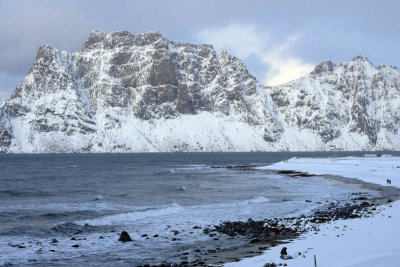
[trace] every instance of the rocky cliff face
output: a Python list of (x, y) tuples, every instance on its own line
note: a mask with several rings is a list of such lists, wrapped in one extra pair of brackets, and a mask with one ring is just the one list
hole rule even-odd
[(357, 57), (350, 62), (337, 65), (330, 62), (322, 63), (308, 76), (281, 86), (273, 87), (264, 87), (250, 74), (242, 61), (223, 52), (218, 56), (211, 45), (197, 45), (172, 42), (156, 32), (133, 35), (128, 32), (105, 33), (94, 30), (79, 52), (70, 53), (45, 46), (41, 46), (31, 69), (26, 78), (20, 83), (11, 97), (0, 109), (0, 152), (86, 152), (201, 151), (255, 151), (335, 149), (348, 150), (373, 149), (400, 149), (400, 142), (397, 132), (400, 125), (399, 72), (395, 67), (382, 65), (375, 67), (364, 57)]
[(285, 119), (286, 127), (299, 131), (308, 131), (315, 135), (321, 148), (346, 149), (352, 150), (385, 149), (395, 149), (399, 144), (398, 132), (399, 128), (400, 100), (400, 72), (396, 67), (385, 65), (373, 66), (365, 56), (359, 56), (354, 58), (349, 62), (336, 65), (329, 61), (320, 64), (307, 76), (281, 86), (269, 88), (271, 96)]
[[(162, 35), (156, 32), (135, 35), (125, 32), (106, 33), (93, 31), (81, 49), (73, 54), (45, 46), (41, 46), (31, 70), (25, 79), (20, 83), (11, 97), (2, 108), (2, 114), (0, 123), (1, 145), (2, 151), (44, 152), (55, 151), (59, 152), (92, 151), (158, 151), (191, 150), (247, 150), (246, 143), (251, 139), (252, 149), (257, 149), (264, 140), (279, 140), (283, 127), (276, 117), (277, 110), (269, 96), (240, 60), (223, 52), (218, 57), (212, 46), (177, 43), (166, 40)], [(241, 135), (239, 128), (246, 131), (244, 137), (248, 140), (237, 140), (242, 144), (235, 144), (236, 139), (230, 135)], [(193, 132), (193, 123), (200, 127), (197, 131)], [(225, 124), (227, 128), (235, 127), (235, 131), (225, 129)], [(261, 136), (255, 141), (254, 136)], [(238, 124), (234, 126), (230, 122)]]

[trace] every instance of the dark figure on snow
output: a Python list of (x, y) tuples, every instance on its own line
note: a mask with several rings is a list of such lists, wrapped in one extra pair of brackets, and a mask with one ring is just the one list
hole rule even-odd
[(391, 179), (387, 179), (387, 184), (391, 184)]
[(287, 247), (283, 247), (280, 253), (280, 255), (281, 253), (280, 258), (286, 260), (293, 259), (293, 257), (288, 255), (287, 254)]

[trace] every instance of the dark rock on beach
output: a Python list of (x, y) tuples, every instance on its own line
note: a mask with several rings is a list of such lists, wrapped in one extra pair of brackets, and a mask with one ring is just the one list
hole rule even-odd
[(132, 240), (129, 234), (125, 231), (123, 231), (120, 235), (119, 239), (118, 240), (118, 241), (125, 242), (131, 242)]
[(179, 234), (179, 231), (175, 230), (174, 230), (170, 232), (173, 232), (174, 236)]
[(238, 235), (243, 236), (263, 238), (269, 238), (270, 236), (285, 235), (292, 237), (299, 235), (294, 229), (288, 228), (281, 224), (278, 224), (278, 219), (255, 221), (250, 219), (246, 222), (223, 222), (222, 224), (214, 226), (215, 230), (220, 233), (228, 235), (232, 237)]

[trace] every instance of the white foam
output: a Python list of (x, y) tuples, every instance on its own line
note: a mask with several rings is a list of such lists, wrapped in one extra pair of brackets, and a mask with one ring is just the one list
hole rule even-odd
[(266, 203), (270, 202), (270, 199), (267, 198), (262, 196), (256, 196), (258, 197), (253, 197), (253, 198), (242, 201), (241, 204), (247, 205), (252, 204), (259, 204)]
[(98, 201), (99, 201), (103, 200), (103, 196), (101, 195), (97, 195), (95, 199), (93, 200)]
[(174, 203), (169, 206), (162, 208), (131, 212), (111, 215), (93, 219), (84, 220), (76, 221), (77, 224), (82, 225), (88, 224), (94, 226), (114, 225), (116, 224), (120, 225), (129, 224), (139, 220), (144, 220), (150, 218), (156, 218), (162, 216), (176, 214), (181, 212), (185, 209), (178, 204)]
[(210, 168), (209, 166), (201, 164), (191, 164), (187, 165), (179, 165), (175, 166), (175, 170), (198, 170)]
[(38, 204), (33, 204), (9, 205), (0, 207), (0, 212), (21, 211), (29, 210), (44, 211), (70, 212), (83, 211), (88, 211), (86, 210), (95, 211), (104, 211), (123, 210), (132, 209), (132, 206), (120, 205), (116, 204), (107, 202), (99, 201), (100, 195), (95, 198), (96, 201), (81, 203), (60, 203)]

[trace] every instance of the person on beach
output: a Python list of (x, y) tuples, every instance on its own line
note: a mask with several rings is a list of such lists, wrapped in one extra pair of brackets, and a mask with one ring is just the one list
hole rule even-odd
[(280, 253), (281, 254), (280, 257), (281, 259), (285, 259), (285, 260), (289, 259), (293, 259), (293, 258), (292, 256), (288, 256), (287, 253), (287, 247), (283, 247)]

